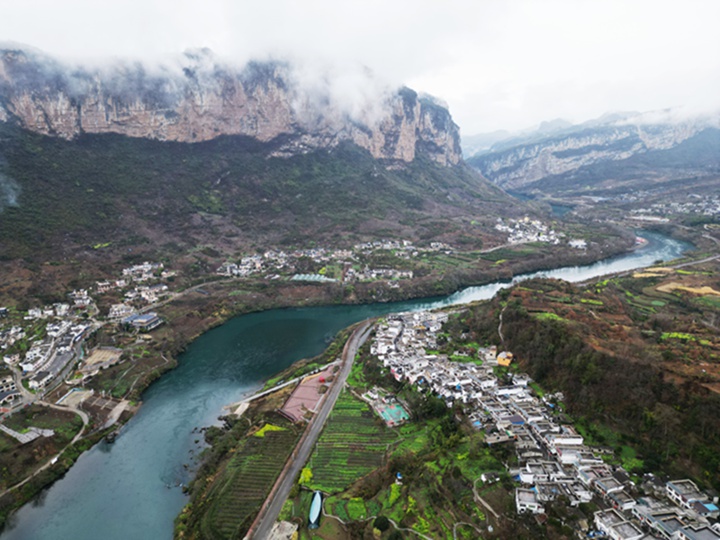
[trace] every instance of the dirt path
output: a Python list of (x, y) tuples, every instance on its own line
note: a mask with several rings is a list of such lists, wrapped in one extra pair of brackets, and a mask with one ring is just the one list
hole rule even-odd
[(79, 415), (83, 422), (83, 426), (69, 443), (55, 456), (22, 481), (8, 488), (0, 493), (0, 498), (1, 498), (8, 493), (22, 486), (43, 471), (55, 463), (65, 450), (71, 446), (82, 437), (89, 422), (89, 418), (87, 414), (79, 409), (75, 408), (60, 406), (46, 402), (40, 401), (39, 403), (48, 407), (66, 412), (70, 411)]
[(479, 478), (474, 481), (473, 486), (473, 492), (475, 499), (479, 502), (497, 519), (501, 518), (496, 511), (481, 497), (477, 491), (476, 483), (482, 478)]

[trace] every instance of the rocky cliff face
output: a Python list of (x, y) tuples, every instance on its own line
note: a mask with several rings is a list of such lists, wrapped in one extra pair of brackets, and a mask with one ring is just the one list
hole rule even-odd
[(651, 124), (624, 121), (590, 126), (578, 126), (544, 137), (528, 137), (527, 141), (520, 140), (472, 157), (467, 161), (481, 171), (483, 175), (505, 189), (519, 190), (548, 177), (570, 173), (584, 167), (605, 161), (622, 161), (637, 155), (657, 150), (667, 150), (675, 147), (704, 130), (713, 123), (707, 120)]
[(245, 135), (265, 142), (277, 141), (275, 155), (290, 155), (316, 148), (330, 148), (344, 141), (351, 141), (368, 150), (375, 158), (404, 162), (411, 162), (420, 153), (440, 164), (448, 166), (462, 161), (458, 130), (446, 108), (406, 88), (381, 96), (381, 104), (360, 103), (360, 113), (351, 113), (321, 90), (307, 90), (297, 83), (290, 65), (279, 63), (252, 63), (239, 70), (219, 63), (207, 50), (185, 55), (179, 69), (157, 67), (152, 71), (139, 64), (119, 64), (109, 68), (71, 68), (39, 53), (22, 50), (1, 50), (0, 55), (0, 122), (14, 122), (35, 132), (71, 139), (85, 133), (117, 133), (129, 136), (181, 142), (207, 141), (222, 135)]

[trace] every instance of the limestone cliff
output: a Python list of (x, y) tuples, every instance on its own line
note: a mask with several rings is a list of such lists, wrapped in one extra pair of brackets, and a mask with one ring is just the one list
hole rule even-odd
[(118, 63), (110, 67), (93, 69), (66, 65), (37, 52), (17, 49), (0, 50), (0, 121), (13, 122), (35, 132), (71, 139), (85, 133), (118, 133), (133, 137), (182, 142), (206, 141), (222, 135), (246, 135), (265, 142), (277, 141), (275, 155), (290, 155), (316, 148), (330, 148), (349, 140), (366, 149), (376, 158), (401, 162), (411, 162), (422, 153), (439, 164), (450, 166), (462, 161), (458, 129), (445, 107), (406, 88), (375, 97), (380, 103), (361, 103), (350, 112), (329, 93), (317, 88), (309, 90), (298, 83), (291, 65), (283, 63), (251, 63), (238, 70), (221, 63), (206, 50), (185, 54), (178, 68), (160, 67), (148, 68), (138, 63)]
[(525, 137), (501, 143), (484, 153), (479, 153), (467, 161), (479, 170), (484, 176), (505, 189), (521, 191), (546, 178), (572, 173), (592, 165), (610, 162), (621, 162), (646, 153), (672, 149), (717, 123), (717, 119), (705, 118), (681, 121), (649, 123), (640, 115), (618, 121), (596, 122), (575, 126), (547, 135), (530, 134)]

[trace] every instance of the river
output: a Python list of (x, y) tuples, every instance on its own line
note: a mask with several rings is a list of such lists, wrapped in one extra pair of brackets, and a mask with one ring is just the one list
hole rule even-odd
[[(178, 485), (188, 483), (191, 475), (185, 467), (201, 447), (202, 434), (192, 431), (196, 427), (216, 423), (222, 407), (257, 389), (265, 379), (299, 359), (319, 354), (339, 329), (366, 318), (391, 312), (432, 308), (490, 298), (509, 283), (498, 283), (468, 288), (447, 297), (388, 304), (282, 309), (236, 317), (198, 338), (179, 359), (178, 368), (164, 375), (145, 392), (141, 409), (128, 423), (114, 444), (100, 443), (81, 457), (65, 476), (13, 515), (0, 540), (81, 540), (172, 539), (174, 519), (188, 500)], [(659, 260), (667, 261), (678, 257), (691, 246), (658, 234), (643, 232), (649, 243), (638, 250), (584, 267), (571, 267), (517, 277), (512, 282), (537, 276), (554, 277), (576, 282), (607, 274), (648, 266)]]

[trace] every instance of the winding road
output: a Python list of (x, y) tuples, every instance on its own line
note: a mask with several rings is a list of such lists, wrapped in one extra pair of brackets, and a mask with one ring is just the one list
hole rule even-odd
[(359, 325), (348, 340), (344, 348), (342, 356), (342, 366), (333, 385), (320, 405), (317, 412), (310, 422), (300, 441), (290, 457), (253, 524), (245, 537), (247, 539), (264, 540), (268, 538), (293, 485), (301, 469), (307, 461), (324, 426), (326, 421), (338, 398), (352, 367), (353, 362), (358, 350), (367, 339), (372, 328), (373, 320), (363, 322)]

